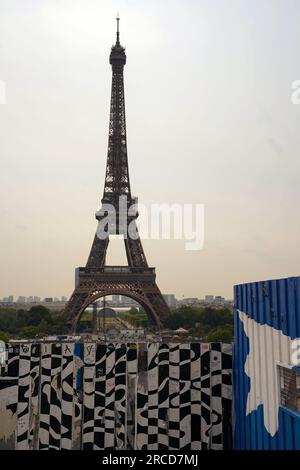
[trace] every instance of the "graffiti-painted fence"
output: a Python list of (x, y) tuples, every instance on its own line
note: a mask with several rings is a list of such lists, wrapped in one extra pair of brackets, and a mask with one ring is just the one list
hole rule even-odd
[(57, 343), (24, 343), (17, 346), (9, 346), (0, 379), (0, 449), (148, 449), (222, 449), (230, 446), (231, 384), (231, 371), (232, 367), (231, 346), (219, 343), (190, 343), (186, 344), (170, 343), (144, 343), (114, 344), (61, 342)]

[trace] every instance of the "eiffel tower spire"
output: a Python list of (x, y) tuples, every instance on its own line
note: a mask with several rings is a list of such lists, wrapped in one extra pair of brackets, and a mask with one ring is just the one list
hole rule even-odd
[(119, 14), (118, 12), (116, 20), (117, 22), (117, 30), (116, 41), (116, 45), (120, 45), (120, 39), (119, 24), (120, 19)]
[[(106, 216), (108, 205), (113, 208), (116, 214), (116, 223), (105, 232), (103, 237), (96, 232), (90, 253), (85, 267), (77, 268), (75, 289), (64, 311), (65, 319), (71, 330), (75, 331), (77, 323), (86, 307), (100, 298), (108, 295), (119, 294), (130, 297), (138, 302), (144, 309), (148, 315), (150, 321), (158, 327), (162, 326), (164, 318), (170, 313), (168, 307), (155, 281), (155, 268), (149, 268), (136, 225), (137, 211), (131, 211), (130, 217), (127, 210), (137, 201), (131, 194), (128, 165), (123, 71), (126, 63), (125, 48), (120, 45), (119, 16), (117, 16), (117, 27), (116, 44), (112, 46), (109, 59), (112, 69), (112, 80), (108, 148), (105, 179), (101, 210), (96, 213), (96, 219), (101, 223)], [(123, 234), (128, 266), (106, 266), (106, 254), (110, 236), (112, 234)], [(126, 208), (120, 209), (120, 198), (126, 198)], [(121, 222), (121, 217), (126, 211), (126, 227)], [(134, 231), (135, 237), (130, 236)]]

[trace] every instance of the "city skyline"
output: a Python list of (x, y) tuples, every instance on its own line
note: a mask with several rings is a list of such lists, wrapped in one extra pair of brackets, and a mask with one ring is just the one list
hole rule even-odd
[[(227, 2), (189, 1), (190, 9), (178, 2), (152, 3), (151, 8), (133, 1), (124, 6), (111, 2), (78, 1), (70, 7), (70, 2), (29, 2), (14, 1), (0, 6), (0, 26), (2, 38), (1, 68), (6, 88), (7, 103), (0, 106), (1, 149), (3, 170), (0, 177), (2, 242), (0, 252), (1, 296), (33, 291), (42, 298), (50, 290), (58, 297), (71, 294), (74, 286), (74, 269), (86, 262), (91, 239), (96, 227), (94, 213), (99, 207), (106, 161), (110, 78), (107, 56), (114, 37), (114, 18), (119, 8), (122, 20), (122, 37), (129, 58), (125, 74), (129, 161), (133, 193), (144, 203), (205, 203), (205, 245), (199, 252), (187, 252), (181, 240), (147, 240), (143, 242), (151, 266), (156, 266), (158, 284), (163, 292), (174, 292), (178, 298), (204, 295), (209, 292), (232, 299), (232, 285), (256, 279), (269, 279), (297, 274), (300, 256), (297, 250), (300, 228), (295, 201), (299, 196), (297, 146), (300, 107), (290, 104), (291, 85), (300, 75), (300, 59), (294, 55), (294, 45), (300, 39), (297, 21), (300, 6), (291, 1), (253, 1), (250, 5), (234, 0), (229, 7)], [(125, 255), (116, 239), (109, 254), (112, 265)]]
[[(36, 303), (39, 302), (43, 302), (47, 299), (53, 301), (53, 302), (60, 301), (66, 302), (68, 299), (68, 295), (63, 295), (60, 297), (49, 295), (44, 296), (28, 295), (8, 295), (4, 296), (0, 296), (0, 302), (17, 303), (22, 299), (24, 299), (24, 303), (28, 303), (32, 302)], [(224, 298), (217, 294), (207, 294), (202, 297), (193, 296), (191, 297), (185, 297), (177, 298), (173, 293), (161, 293), (166, 297), (173, 296), (177, 302), (184, 300), (196, 299), (199, 300), (212, 300), (216, 299), (221, 298), (225, 300), (233, 300), (230, 298)], [(129, 297), (124, 295), (117, 295), (120, 297), (124, 297), (130, 300), (133, 300)], [(112, 296), (113, 297), (117, 296), (114, 293)], [(110, 295), (106, 297), (111, 297)]]

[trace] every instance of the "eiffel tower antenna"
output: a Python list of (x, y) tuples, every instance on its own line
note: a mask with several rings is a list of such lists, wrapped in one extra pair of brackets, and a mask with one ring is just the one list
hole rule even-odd
[(120, 45), (120, 37), (119, 24), (120, 20), (119, 13), (117, 13), (116, 22), (117, 20), (117, 27), (116, 40), (116, 44), (119, 45)]

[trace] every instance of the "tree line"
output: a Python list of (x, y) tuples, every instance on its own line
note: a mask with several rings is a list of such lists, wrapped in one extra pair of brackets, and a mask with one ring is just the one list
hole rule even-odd
[[(185, 305), (171, 310), (170, 316), (165, 320), (165, 326), (169, 329), (174, 331), (180, 328), (186, 329), (191, 336), (195, 336), (200, 338), (204, 341), (213, 342), (223, 341), (229, 343), (233, 342), (233, 314), (231, 310), (227, 308), (219, 309), (208, 307), (187, 306)], [(133, 308), (129, 311), (121, 314), (119, 316), (135, 327), (146, 327), (148, 323), (148, 318), (146, 314), (142, 309), (138, 310)]]
[[(174, 331), (180, 328), (188, 329), (188, 334), (209, 342), (220, 341), (229, 343), (233, 341), (233, 314), (231, 310), (227, 308), (219, 309), (209, 307), (181, 306), (172, 310), (170, 316), (166, 319), (165, 326), (169, 329)], [(59, 335), (68, 333), (62, 312), (58, 311), (50, 311), (45, 306), (33, 306), (28, 310), (8, 308), (4, 307), (0, 308), (0, 340), (8, 342), (10, 338), (30, 338), (41, 337), (47, 335)], [(131, 310), (120, 314), (120, 317), (135, 327), (142, 327), (144, 328), (148, 326), (148, 318), (145, 312), (141, 309), (132, 308)]]
[(0, 308), (0, 340), (4, 341), (8, 341), (10, 337), (32, 338), (49, 334), (63, 334), (67, 333), (67, 328), (65, 324), (64, 319), (60, 311), (51, 311), (45, 307), (37, 305), (38, 306), (32, 306), (29, 310), (9, 308), (4, 307)]

